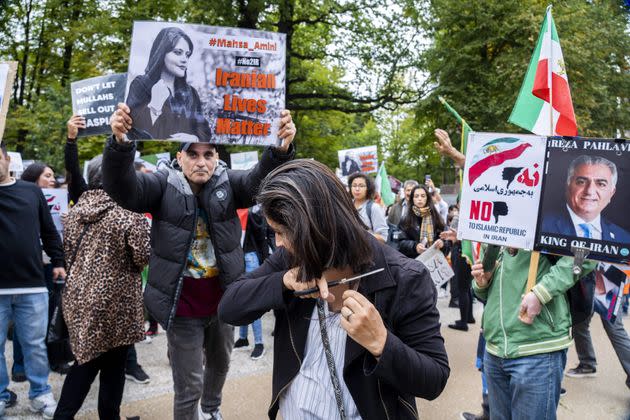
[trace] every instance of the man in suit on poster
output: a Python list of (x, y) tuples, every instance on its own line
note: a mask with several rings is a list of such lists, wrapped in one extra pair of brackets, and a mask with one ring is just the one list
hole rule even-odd
[(571, 162), (568, 170), (565, 196), (566, 200), (566, 207), (559, 212), (553, 212), (543, 215), (542, 232), (548, 234), (555, 233), (559, 234), (620, 243), (630, 243), (630, 233), (621, 227), (606, 219), (601, 213), (608, 205), (615, 194), (618, 175), (617, 166), (609, 160), (599, 156), (580, 155)]

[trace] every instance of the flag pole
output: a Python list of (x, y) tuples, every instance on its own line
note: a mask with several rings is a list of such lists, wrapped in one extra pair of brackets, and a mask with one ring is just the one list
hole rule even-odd
[(552, 27), (552, 17), (551, 13), (552, 5), (549, 5), (546, 10), (547, 28), (549, 35), (549, 39), (550, 41), (548, 47), (549, 47), (548, 72), (547, 76), (548, 82), (549, 94), (550, 116), (550, 128), (549, 135), (554, 136), (553, 112), (553, 88), (552, 84), (553, 82), (552, 78), (553, 66), (553, 50)]
[[(553, 53), (552, 26), (552, 19), (551, 15), (552, 5), (550, 4), (546, 10), (546, 14), (548, 37), (549, 41), (548, 46), (549, 50), (548, 55), (548, 65), (547, 78), (549, 93), (549, 113), (550, 117), (549, 124), (549, 136), (554, 136), (553, 111), (553, 87), (552, 89)], [(531, 291), (535, 285), (539, 263), (540, 253), (539, 251), (533, 251), (530, 256), (530, 262), (526, 290)]]

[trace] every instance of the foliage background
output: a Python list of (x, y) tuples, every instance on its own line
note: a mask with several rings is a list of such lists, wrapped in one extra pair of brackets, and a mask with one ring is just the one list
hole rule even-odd
[[(25, 0), (18, 1), (0, 0), (0, 59), (20, 62), (4, 137), (9, 149), (20, 151), (25, 159), (43, 160), (62, 171), (65, 122), (71, 115), (69, 82), (110, 72), (126, 72), (132, 24), (134, 20), (164, 20), (272, 30), (287, 33), (287, 107), (292, 110), (298, 129), (296, 144), (299, 157), (313, 157), (333, 168), (337, 166), (337, 149), (379, 144), (379, 153), (386, 161), (389, 173), (401, 179), (421, 179), (428, 172), (440, 183), (454, 181), (455, 173), (450, 162), (444, 161), (433, 150), (433, 129), (445, 126), (457, 144), (459, 136), (457, 124), (437, 101), (438, 94), (444, 96), (477, 131), (523, 132), (507, 122), (537, 38), (547, 3), (540, 0), (382, 0), (218, 0), (213, 2), (150, 0)], [(581, 136), (619, 137), (630, 130), (630, 13), (622, 0), (562, 0), (555, 2), (553, 11), (565, 59)], [(104, 138), (81, 139), (80, 158), (89, 159), (102, 150)], [(176, 149), (176, 144), (140, 143), (144, 154)]]

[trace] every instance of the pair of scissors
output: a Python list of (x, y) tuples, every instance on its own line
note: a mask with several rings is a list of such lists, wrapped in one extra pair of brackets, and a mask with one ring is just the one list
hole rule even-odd
[[(381, 268), (349, 278), (345, 278), (338, 280), (332, 281), (328, 283), (328, 288), (334, 287), (342, 284), (346, 284), (377, 273), (382, 272), (385, 268)], [(316, 286), (305, 290), (298, 291), (294, 291), (294, 296), (303, 296), (318, 292), (320, 287)]]

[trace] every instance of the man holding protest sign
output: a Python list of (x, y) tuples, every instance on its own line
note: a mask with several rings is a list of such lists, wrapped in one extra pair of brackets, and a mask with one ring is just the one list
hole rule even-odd
[(45, 251), (51, 258), (53, 279), (66, 277), (64, 256), (60, 237), (54, 224), (45, 198), (39, 187), (31, 183), (15, 179), (9, 176), (9, 167), (10, 161), (4, 145), (0, 145), (0, 242), (0, 253), (3, 257), (4, 264), (0, 273), (0, 351), (2, 355), (0, 365), (0, 418), (4, 415), (5, 408), (11, 403), (8, 388), (9, 380), (4, 353), (9, 320), (13, 319), (24, 356), (25, 373), (30, 385), (29, 395), (31, 411), (43, 413), (45, 418), (52, 418), (57, 405), (48, 382), (49, 368), (46, 342), (45, 342), (48, 320), (48, 291), (45, 283), (40, 241)]
[[(573, 274), (573, 257), (563, 257), (557, 260), (553, 257), (545, 255), (540, 257), (536, 278), (536, 284), (530, 292), (526, 288), (531, 252), (510, 248), (503, 248), (492, 270), (486, 271), (480, 260), (472, 267), (473, 289), (476, 295), (487, 302), (484, 310), (483, 327), (486, 346), (484, 369), (488, 382), (489, 409), (494, 419), (515, 418), (555, 419), (560, 395), (562, 377), (566, 361), (566, 350), (571, 344), (571, 316), (565, 292), (578, 280)], [(590, 272), (596, 265), (588, 260), (583, 267), (584, 274)]]
[[(167, 332), (168, 346), (175, 388), (174, 417), (178, 419), (220, 419), (221, 392), (227, 375), (234, 336), (232, 326), (223, 323), (216, 317), (216, 310), (224, 289), (244, 271), (244, 261), (240, 241), (242, 233), (236, 209), (252, 207), (254, 194), (265, 175), (276, 167), (292, 158), (294, 154), (292, 143), (296, 130), (289, 111), (283, 110), (278, 134), (281, 146), (266, 148), (258, 165), (247, 171), (231, 171), (221, 163), (214, 143), (182, 143), (175, 168), (163, 168), (152, 174), (137, 173), (133, 168), (135, 144), (124, 139), (133, 125), (128, 105), (120, 104), (111, 121), (113, 136), (105, 147), (103, 165), (104, 188), (122, 207), (138, 212), (148, 212), (153, 215), (151, 256), (148, 283), (144, 293), (146, 307)], [(196, 411), (201, 397), (201, 412)]]

